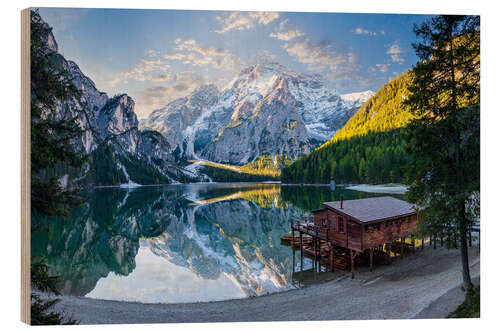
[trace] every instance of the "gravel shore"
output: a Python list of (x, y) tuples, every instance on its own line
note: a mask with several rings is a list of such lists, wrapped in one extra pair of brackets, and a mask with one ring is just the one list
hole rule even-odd
[(404, 194), (407, 192), (407, 188), (405, 185), (399, 184), (385, 184), (377, 185), (362, 184), (358, 185), (355, 185), (346, 187), (346, 189), (372, 193), (376, 193), (397, 194)]
[[(461, 268), (459, 251), (440, 248), (434, 250), (428, 245), (424, 250), (417, 249), (415, 253), (401, 259), (397, 258), (391, 265), (378, 266), (371, 272), (361, 268), (353, 280), (349, 274), (338, 272), (333, 280), (289, 291), (251, 298), (216, 302), (173, 304), (152, 304), (99, 300), (83, 297), (63, 296), (56, 309), (71, 314), (83, 324), (140, 323), (197, 322), (291, 321), (318, 320), (402, 319), (407, 318), (443, 318), (464, 300), (465, 293), (459, 289), (461, 282)], [(470, 249), (471, 274), (478, 284), (480, 268), (479, 252), (476, 246)]]

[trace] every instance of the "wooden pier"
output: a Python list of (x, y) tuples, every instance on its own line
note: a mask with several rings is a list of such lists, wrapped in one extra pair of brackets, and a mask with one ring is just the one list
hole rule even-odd
[(412, 234), (417, 225), (417, 213), (409, 203), (392, 197), (375, 197), (365, 199), (331, 202), (323, 203), (323, 208), (313, 212), (313, 219), (302, 221), (295, 221), (291, 223), (291, 236), (282, 237), (282, 241), (287, 240), (292, 246), (300, 248), (301, 262), (304, 256), (310, 257), (313, 261), (313, 266), (322, 266), (332, 271), (336, 269), (350, 270), (353, 278), (355, 265), (368, 264), (371, 271), (375, 259), (390, 262), (393, 256), (402, 256), (415, 250), (415, 243)]

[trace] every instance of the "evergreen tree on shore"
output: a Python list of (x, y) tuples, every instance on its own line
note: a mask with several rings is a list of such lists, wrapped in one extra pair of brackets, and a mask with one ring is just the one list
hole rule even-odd
[(30, 37), (31, 41), (31, 193), (31, 206), (33, 212), (44, 215), (67, 215), (70, 207), (80, 204), (77, 189), (66, 189), (61, 186), (58, 177), (53, 174), (54, 168), (64, 165), (75, 168), (82, 166), (85, 160), (85, 156), (75, 150), (71, 143), (73, 139), (80, 135), (82, 131), (74, 118), (57, 118), (55, 111), (57, 102), (66, 100), (72, 97), (78, 97), (80, 93), (74, 85), (68, 72), (54, 65), (57, 57), (61, 56), (46, 46), (52, 29), (44, 22), (36, 11), (31, 11)]
[(413, 46), (420, 61), (413, 70), (414, 76), (413, 81), (409, 87), (410, 94), (405, 102), (415, 117), (409, 125), (407, 139), (407, 151), (414, 162), (409, 165), (407, 180), (409, 187), (408, 199), (423, 208), (419, 215), (419, 225), (421, 229), (431, 233), (458, 237), (462, 260), (463, 286), (467, 289), (472, 287), (468, 263), (467, 230), (471, 222), (471, 209), (480, 189), (480, 124), (479, 103), (480, 81), (480, 47), (479, 16), (453, 16), (445, 15), (435, 17), (415, 27), (414, 31), (421, 41)]
[[(79, 188), (64, 189), (53, 169), (63, 165), (75, 168), (82, 166), (86, 159), (84, 155), (76, 151), (71, 143), (73, 139), (80, 135), (82, 131), (74, 118), (58, 118), (55, 112), (58, 101), (63, 101), (73, 97), (78, 97), (80, 93), (74, 85), (68, 72), (54, 65), (56, 58), (61, 56), (46, 46), (51, 33), (51, 28), (43, 22), (37, 11), (31, 11), (30, 33), (31, 43), (31, 154), (31, 213), (47, 217), (68, 215), (68, 209), (81, 204), (81, 200), (78, 195)], [(38, 294), (31, 292), (31, 324), (36, 325), (77, 324), (76, 321), (64, 314), (51, 310), (60, 299), (43, 299)], [(59, 295), (56, 286), (58, 278), (48, 274), (48, 268), (43, 259), (31, 258), (30, 274), (32, 287), (40, 291), (47, 291)], [(32, 218), (32, 230), (45, 228), (40, 225), (35, 225)]]

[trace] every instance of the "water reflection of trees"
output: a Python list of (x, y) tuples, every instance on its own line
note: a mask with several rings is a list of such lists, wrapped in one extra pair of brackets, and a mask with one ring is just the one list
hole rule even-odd
[(377, 194), (348, 190), (338, 187), (333, 191), (327, 186), (281, 186), (281, 196), (284, 201), (293, 205), (305, 211), (310, 211), (316, 209), (321, 208), (321, 203), (331, 201), (338, 201), (342, 195), (344, 200), (350, 200), (376, 196), (382, 195), (384, 194)]
[(85, 205), (74, 211), (70, 217), (64, 220), (45, 221), (48, 230), (34, 232), (32, 236), (32, 256), (46, 257), (51, 273), (61, 277), (61, 291), (66, 294), (85, 295), (93, 290), (98, 280), (112, 272), (118, 275), (127, 276), (136, 268), (135, 258), (141, 245), (149, 247), (152, 252), (176, 265), (188, 268), (197, 275), (206, 279), (216, 279), (223, 273), (237, 284), (246, 295), (256, 295), (281, 289), (289, 285), (292, 268), (291, 249), (280, 245), (280, 237), (288, 232), (291, 220), (304, 217), (311, 209), (318, 208), (321, 202), (339, 199), (341, 192), (346, 200), (366, 196), (360, 192), (337, 190), (333, 193), (326, 187), (288, 187), (275, 184), (250, 184), (243, 185), (200, 185), (145, 187), (132, 190), (115, 189), (98, 189), (89, 193)]
[[(286, 248), (280, 248), (279, 236), (288, 231), (289, 220), (302, 214), (299, 210), (287, 208), (281, 199), (279, 185), (252, 185), (244, 187), (193, 187), (186, 187), (178, 186), (141, 188), (130, 191), (119, 189), (98, 189), (89, 194), (85, 205), (74, 211), (68, 219), (47, 221), (48, 230), (34, 233), (32, 239), (32, 256), (46, 257), (52, 274), (61, 276), (61, 291), (67, 294), (84, 295), (92, 290), (99, 279), (113, 272), (119, 275), (129, 275), (135, 268), (135, 260), (141, 239), (156, 254), (166, 257), (175, 264), (186, 267), (204, 278), (213, 279), (223, 273), (228, 275), (249, 295), (264, 292), (259, 276), (277, 288), (284, 286), (291, 268), (290, 255)], [(203, 198), (218, 198), (218, 200), (200, 205), (194, 204), (186, 198), (191, 196)]]

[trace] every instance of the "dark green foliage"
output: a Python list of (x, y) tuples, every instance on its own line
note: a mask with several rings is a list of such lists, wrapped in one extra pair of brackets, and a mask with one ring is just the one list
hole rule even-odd
[[(322, 202), (338, 201), (342, 195), (344, 200), (352, 200), (370, 197), (383, 196), (387, 194), (368, 193), (359, 191), (348, 190), (338, 187), (333, 191), (331, 190), (329, 186), (308, 186), (292, 185), (290, 186), (281, 186), (281, 195), (284, 201), (291, 203), (295, 206), (298, 207), (307, 212), (317, 209), (322, 208)], [(402, 195), (391, 195), (397, 197), (402, 198)]]
[[(60, 313), (49, 310), (61, 300), (57, 298), (53, 299), (49, 298), (45, 299), (33, 293), (31, 295), (31, 325), (73, 325), (78, 324), (78, 322)], [(60, 294), (56, 286), (60, 278), (48, 275), (48, 268), (44, 260), (33, 259), (31, 265), (31, 285), (39, 291), (53, 293), (56, 295)]]
[(474, 287), (467, 290), (466, 297), (463, 303), (455, 310), (448, 315), (448, 318), (480, 318), (480, 289), (479, 285)]
[(419, 214), (419, 227), (420, 233), (458, 237), (461, 251), (464, 287), (468, 289), (471, 285), (468, 263), (467, 236), (467, 229), (473, 219), (474, 207), (480, 201), (473, 199), (479, 196), (480, 186), (480, 123), (479, 100), (480, 65), (479, 16), (445, 16), (435, 17), (419, 26), (415, 26), (415, 32), (421, 40), (414, 48), (421, 61), (413, 69), (414, 77), (409, 88), (410, 94), (405, 104), (415, 116), (408, 128), (407, 143), (407, 151), (414, 161), (409, 167), (406, 181), (409, 186), (408, 199), (423, 208)]
[[(73, 148), (72, 141), (83, 132), (73, 118), (56, 118), (55, 109), (58, 102), (72, 98), (78, 98), (80, 93), (74, 85), (68, 72), (61, 65), (61, 56), (47, 47), (46, 43), (51, 32), (51, 28), (43, 22), (36, 11), (31, 11), (31, 126), (31, 203), (32, 215), (46, 216), (65, 216), (69, 214), (68, 210), (81, 204), (78, 188), (63, 188), (58, 180), (57, 170), (81, 167), (87, 158)], [(36, 325), (75, 324), (77, 321), (64, 319), (64, 315), (53, 311), (48, 312), (60, 299), (43, 299), (32, 292), (31, 297), (31, 324)], [(48, 276), (46, 262), (33, 260), (31, 266), (31, 286), (37, 289), (58, 294), (56, 287), (57, 277)], [(32, 230), (45, 228), (43, 223), (32, 223)]]
[(371, 133), (361, 136), (343, 140), (324, 146), (320, 149), (314, 151), (309, 155), (301, 158), (283, 170), (281, 176), (281, 180), (286, 183), (329, 183), (331, 179), (339, 183), (374, 183), (403, 182), (404, 170), (409, 163), (409, 159), (403, 148), (402, 129), (397, 129), (392, 131), (377, 133)]
[(142, 184), (164, 184), (169, 183), (168, 178), (158, 171), (159, 170), (143, 160), (139, 160), (133, 157), (134, 156), (129, 156), (129, 158), (123, 157), (120, 160), (121, 164), (126, 168), (127, 172), (132, 180), (137, 183)]
[(69, 208), (80, 204), (77, 189), (63, 189), (57, 180), (57, 176), (51, 174), (51, 170), (61, 165), (65, 165), (72, 168), (80, 167), (85, 161), (85, 157), (80, 153), (75, 151), (71, 141), (82, 133), (74, 118), (57, 119), (54, 111), (58, 101), (79, 97), (80, 93), (73, 84), (69, 74), (60, 64), (60, 55), (46, 47), (46, 42), (52, 29), (43, 22), (37, 12), (31, 11), (31, 155), (31, 206), (33, 210), (46, 215), (67, 215)]
[(123, 171), (117, 169), (117, 160), (113, 146), (109, 144), (101, 145), (91, 153), (91, 165), (93, 168), (88, 176), (91, 182), (98, 186), (115, 185), (127, 182)]
[(34, 258), (32, 258), (31, 265), (31, 279), (32, 287), (44, 292), (51, 292), (59, 296), (59, 292), (57, 288), (58, 278), (57, 276), (50, 276), (48, 273), (48, 268), (45, 260)]
[(65, 315), (54, 311), (49, 310), (61, 300), (57, 298), (55, 299), (43, 299), (39, 296), (31, 293), (31, 325), (75, 325), (79, 322), (71, 318), (65, 318)]

